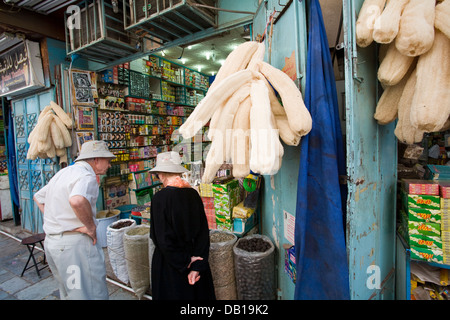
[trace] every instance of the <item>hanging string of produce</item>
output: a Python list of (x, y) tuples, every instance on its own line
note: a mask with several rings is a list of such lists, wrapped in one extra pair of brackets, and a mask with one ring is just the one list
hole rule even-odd
[[(284, 150), (279, 138), (286, 144), (292, 146), (297, 146), (302, 136), (308, 134), (312, 127), (312, 118), (304, 104), (301, 92), (291, 78), (282, 71), (263, 61), (265, 50), (264, 42), (249, 41), (240, 45), (228, 55), (206, 95), (179, 130), (184, 139), (190, 139), (205, 125), (210, 121), (208, 137), (212, 142), (205, 161), (205, 171), (202, 178), (204, 183), (210, 183), (214, 178), (221, 165), (225, 162), (233, 163), (233, 176), (237, 178), (245, 177), (251, 172), (267, 175), (273, 175), (280, 169)], [(278, 92), (281, 99), (281, 104), (276, 96), (274, 89)]]
[(34, 160), (38, 157), (42, 159), (48, 158), (52, 158), (56, 156), (67, 159), (67, 155), (66, 148), (72, 146), (72, 140), (71, 135), (68, 129), (72, 127), (73, 123), (71, 118), (69, 116), (59, 105), (52, 101), (51, 101), (49, 106), (46, 106), (39, 115), (38, 120), (36, 125), (30, 133), (28, 138), (28, 142), (30, 145), (27, 154), (27, 159)]
[(381, 62), (378, 71), (378, 78), (384, 89), (376, 107), (374, 117), (380, 125), (385, 125), (398, 119), (394, 133), (401, 142), (410, 144), (422, 141), (424, 133), (431, 132), (444, 131), (450, 129), (450, 77), (450, 0), (366, 0), (362, 6), (356, 24), (356, 35), (358, 47), (366, 47), (374, 41), (381, 44), (380, 50)]

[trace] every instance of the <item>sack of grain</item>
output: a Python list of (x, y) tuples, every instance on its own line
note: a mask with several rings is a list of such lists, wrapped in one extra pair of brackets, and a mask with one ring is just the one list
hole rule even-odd
[(151, 278), (152, 262), (153, 254), (155, 250), (155, 246), (154, 243), (150, 237), (148, 240), (149, 241), (148, 246), (149, 267), (149, 291), (152, 292), (152, 281), (151, 283), (152, 276)]
[(275, 299), (275, 248), (269, 237), (263, 235), (255, 234), (241, 238), (237, 241), (233, 248), (234, 255), (237, 296), (239, 300), (271, 300)]
[(149, 251), (148, 251), (150, 227), (147, 225), (140, 225), (125, 231), (123, 239), (125, 252), (125, 256), (129, 275), (130, 284), (137, 297), (141, 299), (144, 294), (150, 286), (149, 269)]
[(233, 247), (237, 240), (237, 236), (232, 233), (226, 231), (216, 230), (212, 230), (210, 233), (210, 241), (209, 262), (215, 289), (216, 299), (219, 300), (236, 300), (237, 296), (236, 294), (235, 273)]
[(136, 226), (136, 221), (132, 219), (121, 219), (107, 226), (106, 234), (108, 255), (109, 259), (113, 272), (118, 279), (127, 285), (129, 281), (128, 272), (125, 256), (123, 241), (123, 235), (127, 230)]

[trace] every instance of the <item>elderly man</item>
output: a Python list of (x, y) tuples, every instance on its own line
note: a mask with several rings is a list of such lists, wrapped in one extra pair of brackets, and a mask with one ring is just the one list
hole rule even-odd
[(45, 243), (45, 251), (51, 271), (59, 283), (60, 295), (61, 299), (81, 300), (108, 299), (108, 292), (106, 284), (106, 272), (103, 252), (96, 238), (96, 204), (99, 192), (97, 175), (104, 175), (110, 166), (110, 162), (115, 156), (108, 149), (104, 141), (88, 141), (83, 144), (79, 155), (74, 164), (62, 169), (50, 180), (48, 184), (38, 191), (33, 198), (43, 215), (43, 229), (46, 234)]

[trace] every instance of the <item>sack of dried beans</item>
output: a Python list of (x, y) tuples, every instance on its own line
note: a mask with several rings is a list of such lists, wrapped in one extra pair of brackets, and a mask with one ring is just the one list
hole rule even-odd
[(237, 291), (238, 300), (271, 300), (275, 299), (275, 248), (269, 237), (263, 235), (255, 234), (241, 238), (237, 241), (233, 248), (235, 265), (235, 272)]

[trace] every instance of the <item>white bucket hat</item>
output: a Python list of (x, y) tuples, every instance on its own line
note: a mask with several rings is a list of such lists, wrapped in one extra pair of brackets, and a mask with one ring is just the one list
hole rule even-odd
[(154, 172), (161, 172), (180, 173), (189, 172), (186, 168), (181, 165), (181, 158), (180, 156), (177, 152), (173, 151), (169, 151), (171, 152), (166, 152), (158, 154), (157, 157), (156, 162), (156, 166), (152, 169), (149, 171)]
[(105, 142), (101, 140), (92, 140), (86, 142), (82, 144), (80, 153), (78, 157), (76, 158), (75, 162), (81, 160), (89, 159), (94, 158), (115, 158), (116, 156), (108, 150), (108, 148)]

